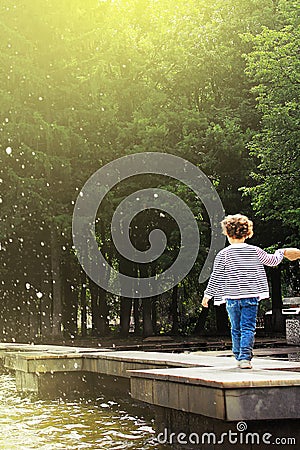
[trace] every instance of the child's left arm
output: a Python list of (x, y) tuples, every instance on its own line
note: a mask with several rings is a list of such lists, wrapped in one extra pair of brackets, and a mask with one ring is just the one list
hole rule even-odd
[(203, 299), (202, 300), (202, 306), (206, 308), (208, 307), (208, 303), (210, 299), (211, 301), (211, 297), (208, 297), (204, 295)]
[(202, 300), (202, 306), (204, 307), (208, 307), (208, 302), (216, 293), (219, 289), (223, 282), (224, 274), (224, 255), (223, 251), (220, 251), (217, 255), (214, 262), (213, 271), (210, 278), (206, 289), (204, 292), (204, 296)]

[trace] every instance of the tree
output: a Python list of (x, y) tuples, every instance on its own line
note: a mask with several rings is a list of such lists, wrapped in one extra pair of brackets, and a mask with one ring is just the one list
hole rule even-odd
[[(260, 128), (253, 138), (249, 145), (249, 149), (258, 162), (258, 166), (253, 172), (255, 185), (245, 191), (252, 196), (252, 204), (259, 217), (266, 221), (267, 226), (274, 226), (280, 243), (288, 242), (291, 246), (299, 246), (300, 210), (300, 202), (299, 198), (300, 184), (299, 174), (300, 170), (299, 147), (300, 140), (299, 121), (299, 96), (300, 92), (299, 83), (299, 47), (300, 43), (298, 5), (292, 2), (281, 1), (278, 8), (274, 28), (265, 27), (260, 34), (253, 36), (248, 35), (247, 40), (253, 44), (253, 50), (246, 56), (247, 64), (247, 72), (254, 85), (252, 90), (257, 96), (257, 108), (261, 116)], [(281, 270), (277, 269), (270, 270), (270, 275), (272, 287), (272, 309), (273, 331), (284, 331), (284, 320), (282, 313)], [(288, 284), (293, 280), (289, 279)]]
[(253, 81), (254, 85), (253, 90), (257, 96), (257, 107), (261, 115), (261, 128), (255, 135), (249, 146), (252, 153), (259, 161), (258, 167), (253, 174), (256, 185), (249, 190), (253, 200), (253, 205), (259, 216), (266, 220), (274, 219), (287, 226), (291, 233), (290, 244), (299, 245), (300, 212), (300, 201), (299, 197), (300, 185), (300, 169), (299, 146), (300, 142), (299, 99), (300, 90), (299, 79), (300, 64), (299, 59), (299, 46), (300, 42), (299, 21), (296, 3), (282, 2), (280, 19), (285, 21), (278, 29), (264, 28), (262, 32), (256, 36), (249, 37), (254, 46), (253, 51), (247, 55), (247, 72)]
[[(0, 182), (1, 220), (0, 225), (2, 294), (5, 299), (5, 316), (15, 320), (33, 336), (39, 337), (58, 333), (62, 330), (69, 336), (77, 333), (77, 314), (80, 302), (83, 335), (87, 333), (88, 316), (92, 316), (93, 333), (107, 333), (109, 318), (120, 317), (122, 333), (128, 334), (132, 304), (131, 299), (120, 299), (95, 286), (81, 274), (72, 246), (71, 223), (74, 202), (86, 180), (101, 166), (122, 156), (136, 152), (159, 151), (182, 156), (200, 167), (214, 183), (228, 211), (250, 209), (249, 201), (241, 196), (239, 188), (253, 183), (248, 174), (254, 165), (246, 145), (259, 127), (259, 112), (255, 110), (255, 99), (250, 91), (251, 81), (244, 72), (246, 62), (241, 55), (251, 52), (253, 44), (241, 37), (247, 32), (259, 34), (263, 25), (272, 28), (277, 12), (277, 1), (241, 0), (189, 0), (185, 2), (170, 0), (125, 0), (121, 2), (90, 0), (44, 0), (42, 9), (39, 0), (4, 1), (1, 7), (1, 54), (0, 77), (1, 103)], [(198, 277), (209, 243), (209, 222), (202, 204), (190, 190), (169, 180), (137, 178), (115, 188), (99, 211), (96, 227), (97, 241), (110, 264), (117, 270), (140, 275), (142, 270), (122, 259), (114, 247), (110, 234), (111, 213), (128, 193), (141, 187), (160, 186), (177, 194), (191, 207), (199, 223), (201, 245), (198, 260), (188, 276), (173, 292), (173, 329), (187, 329), (185, 315), (198, 314), (199, 297), (204, 287), (198, 285)], [(144, 272), (161, 271), (175, 258), (179, 240), (176, 224), (167, 216), (163, 222), (157, 213), (138, 220), (138, 233), (132, 232), (133, 242), (144, 245), (152, 228), (163, 226), (169, 238), (165, 254)], [(149, 304), (143, 302), (144, 331), (149, 335), (160, 320), (165, 329), (172, 330), (172, 324), (167, 323), (172, 299), (170, 292)], [(137, 299), (133, 305), (138, 333), (141, 301)], [(155, 309), (163, 312), (164, 317), (159, 317)], [(35, 295), (40, 292), (44, 294), (40, 299)]]

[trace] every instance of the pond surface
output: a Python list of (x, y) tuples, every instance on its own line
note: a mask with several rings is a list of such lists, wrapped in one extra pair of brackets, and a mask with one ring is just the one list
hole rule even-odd
[(21, 395), (16, 390), (14, 377), (10, 375), (0, 374), (0, 449), (7, 450), (25, 450), (29, 449), (50, 450), (54, 449), (61, 450), (78, 449), (145, 450), (163, 450), (171, 447), (159, 445), (156, 441), (155, 432), (153, 428), (153, 421), (149, 415), (149, 410), (138, 405), (134, 405), (131, 399), (118, 400), (105, 398), (104, 396), (91, 400), (66, 401), (62, 400), (39, 400)]

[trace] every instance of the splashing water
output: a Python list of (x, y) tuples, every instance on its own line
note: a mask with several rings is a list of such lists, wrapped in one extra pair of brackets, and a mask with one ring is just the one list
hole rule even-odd
[[(150, 418), (143, 418), (144, 413), (149, 414), (149, 411), (138, 406), (134, 414), (135, 407), (127, 400), (117, 400), (108, 399), (102, 396), (95, 400), (61, 401), (63, 400), (45, 401), (19, 395), (15, 387), (15, 380), (13, 376), (0, 374), (0, 449), (20, 449), (25, 450), (29, 449), (50, 450), (108, 449), (115, 450), (160, 450), (168, 448), (157, 443)], [(139, 416), (135, 415), (138, 410)]]

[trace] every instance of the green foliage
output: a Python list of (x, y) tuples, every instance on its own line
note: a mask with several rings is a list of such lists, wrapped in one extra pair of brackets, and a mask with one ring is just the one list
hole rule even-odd
[[(0, 92), (1, 96), (0, 143), (0, 205), (1, 209), (0, 238), (5, 250), (1, 254), (3, 280), (33, 280), (38, 287), (49, 284), (50, 230), (57, 230), (63, 252), (61, 258), (72, 273), (69, 278), (79, 284), (78, 267), (74, 268), (71, 234), (71, 219), (74, 202), (83, 184), (99, 167), (126, 154), (149, 151), (169, 152), (187, 159), (201, 168), (217, 187), (227, 212), (251, 212), (248, 200), (241, 197), (240, 188), (254, 185), (249, 173), (255, 170), (256, 160), (260, 160), (257, 185), (253, 189), (255, 209), (266, 218), (281, 218), (295, 228), (299, 223), (299, 166), (298, 85), (299, 63), (296, 59), (298, 40), (296, 4), (287, 1), (261, 0), (126, 0), (122, 1), (74, 0), (21, 0), (17, 2), (5, 0), (0, 5)], [(108, 260), (117, 269), (120, 262), (110, 238), (110, 219), (115, 208), (129, 192), (149, 185), (162, 187), (179, 195), (192, 209), (199, 223), (201, 246), (196, 265), (184, 282), (183, 314), (197, 315), (199, 296), (204, 286), (198, 287), (198, 275), (209, 245), (209, 223), (202, 205), (188, 189), (171, 181), (144, 177), (130, 180), (107, 197), (99, 214), (97, 225), (98, 240)], [(138, 231), (132, 230), (133, 241), (144, 245), (150, 230), (159, 225), (165, 229), (169, 237), (167, 250), (154, 268), (159, 272), (175, 258), (179, 235), (173, 220), (148, 213), (138, 220)], [(118, 299), (108, 296), (108, 305), (114, 317), (119, 306)], [(254, 108), (257, 95), (259, 108)], [(46, 244), (41, 250), (40, 241)]]
[[(299, 201), (300, 181), (299, 175), (300, 171), (299, 146), (300, 142), (299, 101), (300, 90), (299, 85), (300, 64), (299, 59), (299, 47), (300, 43), (298, 5), (291, 2), (281, 2), (282, 10), (282, 18), (285, 18), (285, 23), (278, 29), (264, 28), (259, 35), (250, 37), (255, 49), (247, 57), (247, 71), (254, 83), (253, 91), (257, 97), (257, 107), (261, 115), (261, 126), (259, 131), (254, 137), (249, 147), (251, 151), (259, 160), (258, 168), (253, 175), (256, 184), (250, 191), (253, 197), (253, 206), (260, 216), (267, 220), (272, 219), (280, 220), (298, 235), (300, 224), (300, 205)], [(287, 3), (289, 3), (288, 16), (286, 11)], [(298, 239), (294, 236), (295, 245)]]

